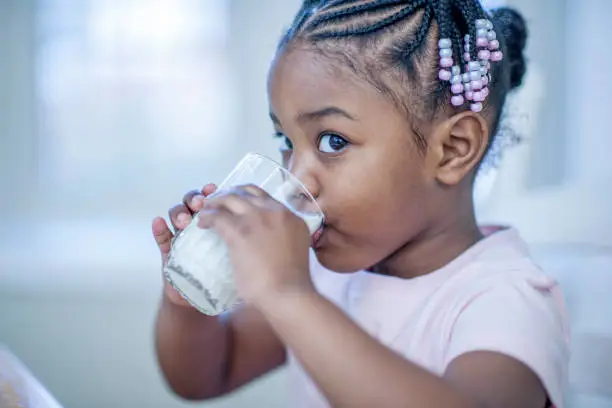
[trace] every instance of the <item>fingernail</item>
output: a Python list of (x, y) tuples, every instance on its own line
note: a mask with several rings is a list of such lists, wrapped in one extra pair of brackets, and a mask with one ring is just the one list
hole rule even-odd
[(190, 218), (187, 214), (183, 213), (182, 213), (178, 215), (177, 220), (181, 225), (185, 225), (185, 226), (190, 222)]

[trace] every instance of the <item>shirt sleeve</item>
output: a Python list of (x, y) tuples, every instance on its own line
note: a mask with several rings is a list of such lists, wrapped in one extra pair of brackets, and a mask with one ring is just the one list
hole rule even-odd
[(568, 381), (569, 347), (568, 324), (560, 288), (550, 280), (538, 277), (537, 279), (526, 279), (522, 281), (499, 285), (481, 293), (470, 301), (462, 310), (454, 324), (445, 357), (445, 366), (464, 353), (476, 351), (492, 351), (509, 356), (525, 364), (539, 377), (555, 407), (562, 408), (565, 389)]

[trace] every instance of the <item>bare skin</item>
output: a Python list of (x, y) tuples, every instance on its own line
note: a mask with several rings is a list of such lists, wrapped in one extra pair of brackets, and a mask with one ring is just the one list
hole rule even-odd
[[(186, 399), (193, 400), (209, 399), (224, 395), (283, 364), (285, 360), (285, 351), (281, 342), (271, 329), (259, 311), (250, 307), (241, 308), (225, 318), (209, 317), (202, 314), (190, 306), (168, 283), (164, 281), (164, 292), (157, 319), (156, 330), (156, 347), (159, 363), (169, 385), (177, 394)], [(186, 194), (181, 204), (174, 206), (168, 213), (176, 232), (188, 225), (193, 214), (202, 208), (203, 198), (215, 191), (215, 185), (207, 185), (200, 191), (191, 191)], [(170, 242), (174, 235), (161, 217), (153, 221), (153, 233), (162, 255), (162, 263), (165, 264), (170, 247)]]
[[(285, 346), (289, 346), (334, 407), (370, 406), (393, 407), (545, 407), (546, 394), (537, 376), (527, 367), (510, 357), (490, 352), (467, 353), (452, 361), (442, 379), (402, 358), (364, 332), (339, 309), (317, 293), (308, 277), (308, 235), (299, 221), (261, 191), (240, 191), (207, 200), (201, 227), (215, 227), (228, 243), (239, 289), (250, 306), (229, 315), (225, 321), (205, 317), (192, 310), (167, 286), (156, 326), (159, 361), (171, 387), (184, 398), (197, 399), (220, 396), (283, 364)], [(468, 112), (436, 120), (427, 131), (428, 148), (425, 153), (418, 152), (407, 119), (371, 86), (310, 52), (297, 49), (279, 56), (271, 70), (269, 86), (271, 116), (277, 132), (293, 148), (284, 153), (285, 165), (307, 185), (327, 215), (327, 226), (315, 251), (321, 264), (340, 273), (362, 269), (408, 279), (434, 271), (452, 260), (483, 237), (475, 223), (471, 191), (474, 171), (486, 150), (489, 126), (482, 116)], [(199, 202), (194, 207), (184, 203), (170, 210), (172, 222), (181, 229), (193, 211), (203, 208)], [(171, 232), (160, 218), (152, 226), (163, 256), (168, 251)]]

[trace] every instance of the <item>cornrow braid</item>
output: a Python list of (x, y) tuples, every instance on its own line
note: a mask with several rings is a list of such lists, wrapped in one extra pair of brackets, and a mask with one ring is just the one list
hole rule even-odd
[(324, 6), (326, 10), (327, 9), (332, 9), (339, 6), (346, 6), (357, 3), (361, 2), (363, 0), (331, 0), (326, 2)]
[[(403, 20), (408, 16), (412, 15), (426, 0), (417, 0), (413, 3), (402, 8), (398, 11), (388, 16), (373, 24), (354, 27), (349, 27), (344, 29), (332, 31), (324, 31), (313, 35), (313, 40), (322, 40), (332, 38), (355, 36), (361, 36), (373, 33), (393, 25), (398, 22)], [(357, 11), (354, 11), (352, 15), (341, 14), (344, 10), (338, 11), (336, 15), (332, 15), (328, 22), (334, 18), (338, 21), (342, 21), (348, 16), (353, 17), (355, 13), (366, 13), (376, 11), (389, 6), (393, 3), (402, 4), (406, 1), (390, 0), (381, 0), (377, 2), (367, 3)], [(360, 6), (354, 6), (355, 10)], [(311, 28), (309, 24), (306, 29)], [(319, 26), (324, 23), (320, 23)]]
[(404, 47), (402, 48), (400, 54), (397, 56), (402, 60), (406, 60), (410, 58), (418, 48), (422, 45), (425, 38), (429, 32), (434, 15), (433, 7), (431, 5), (427, 5), (424, 10), (420, 25), (416, 32), (415, 38)]
[(278, 45), (279, 49), (284, 47), (296, 34), (298, 32), (302, 29), (304, 25), (312, 16), (316, 12), (318, 8), (325, 0), (304, 0), (300, 8), (295, 17), (291, 26), (287, 31), (281, 38)]
[[(471, 101), (471, 110), (480, 111), (482, 103), (489, 93), (487, 85), (490, 81), (490, 61), (501, 61), (504, 40), (496, 41), (494, 29), (488, 15), (478, 0), (310, 0), (304, 2), (293, 24), (279, 45), (279, 51), (294, 44), (304, 46), (347, 65), (355, 74), (369, 82), (408, 115), (411, 123), (426, 124), (439, 110), (446, 111), (451, 105), (456, 109), (465, 109), (464, 100)], [(510, 80), (502, 78), (489, 85), (491, 96), (487, 101), (493, 112), (492, 128), (495, 132), (499, 124), (499, 114), (510, 86)], [(495, 72), (505, 77), (509, 75), (500, 63)], [(483, 30), (493, 46), (483, 46)]]
[(455, 23), (452, 26), (452, 31), (451, 35), (454, 55), (461, 60), (464, 54), (464, 50), (463, 45), (464, 40), (462, 34), (461, 29), (459, 25)]
[(434, 3), (434, 7), (435, 17), (438, 25), (439, 35), (440, 38), (449, 38), (453, 25), (453, 23), (451, 11), (450, 0), (439, 0)]
[(343, 18), (353, 18), (357, 13), (377, 11), (384, 8), (388, 8), (400, 5), (406, 2), (403, 0), (380, 0), (368, 3), (358, 4), (353, 6), (338, 10), (337, 7), (342, 5), (347, 2), (342, 2), (339, 4), (332, 3), (329, 8), (335, 9), (337, 11), (332, 11), (322, 14), (319, 18), (315, 18), (309, 25), (310, 30), (316, 28), (329, 21), (335, 20), (339, 20)]
[[(435, 17), (438, 27), (438, 38), (451, 38), (451, 34), (455, 31), (456, 25), (453, 19), (451, 4), (451, 0), (439, 0), (434, 3), (433, 11), (434, 9)], [(456, 61), (461, 56), (460, 51), (460, 43), (453, 42), (450, 49), (453, 60)], [(440, 81), (438, 88), (438, 94), (445, 89), (445, 83)]]
[(484, 12), (478, 3), (471, 0), (453, 0), (460, 12), (459, 14), (462, 18), (464, 23), (467, 27), (467, 33), (469, 36), (469, 52), (472, 59), (476, 58), (475, 57), (474, 51), (476, 47), (476, 30), (475, 21), (480, 18), (484, 18)]

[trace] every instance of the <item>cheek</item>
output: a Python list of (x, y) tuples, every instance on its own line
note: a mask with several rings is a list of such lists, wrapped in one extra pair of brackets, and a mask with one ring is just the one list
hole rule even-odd
[(414, 162), (381, 160), (376, 162), (365, 162), (357, 168), (346, 171), (347, 176), (335, 178), (332, 186), (328, 186), (339, 226), (347, 230), (347, 234), (370, 241), (369, 236), (374, 240), (385, 239), (385, 235), (396, 235), (395, 233), (386, 234), (394, 231), (398, 228), (403, 231), (419, 217), (419, 209), (423, 204), (423, 200), (426, 194), (426, 189), (420, 173)]
[(338, 271), (352, 271), (367, 268), (379, 262), (417, 235), (427, 221), (425, 206), (427, 199), (427, 187), (418, 162), (405, 159), (393, 161), (384, 157), (377, 161), (372, 153), (349, 163), (343, 163), (327, 173), (325, 178), (324, 195), (325, 205), (330, 212), (331, 221), (337, 232), (330, 233), (329, 244), (318, 252), (319, 260), (328, 268)]
[(416, 202), (409, 199), (410, 195), (405, 191), (398, 191), (378, 182), (372, 190), (359, 190), (352, 188), (347, 184), (343, 190), (338, 189), (336, 194), (347, 197), (335, 209), (340, 212), (326, 243), (318, 254), (320, 262), (329, 269), (340, 272), (345, 272), (361, 270), (371, 267), (386, 258), (413, 238), (422, 227), (424, 219), (420, 216)]

